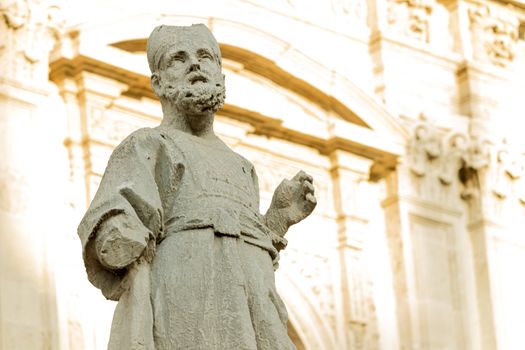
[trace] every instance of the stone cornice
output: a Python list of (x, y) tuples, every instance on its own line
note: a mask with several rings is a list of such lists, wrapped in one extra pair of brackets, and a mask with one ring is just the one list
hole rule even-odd
[[(402, 134), (386, 133), (383, 126), (382, 130), (373, 130), (361, 124), (351, 122), (358, 119), (343, 117), (354, 113), (345, 105), (334, 98), (318, 95), (322, 91), (315, 91), (314, 87), (296, 79), (299, 85), (290, 89), (296, 93), (300, 92), (311, 101), (331, 110), (332, 117), (330, 122), (332, 126), (327, 125), (327, 129), (312, 133), (303, 132), (299, 129), (295, 129), (283, 125), (281, 120), (275, 117), (263, 115), (241, 107), (227, 104), (220, 114), (255, 125), (254, 133), (261, 135), (283, 139), (317, 149), (322, 154), (328, 154), (340, 149), (371, 159), (381, 165), (383, 170), (393, 169), (397, 163), (397, 159), (404, 151), (404, 138)], [(56, 83), (67, 77), (72, 78), (79, 77), (84, 71), (117, 81), (124, 85), (123, 94), (130, 97), (157, 99), (150, 87), (150, 78), (132, 61), (120, 60), (121, 50), (114, 48), (107, 48), (107, 50), (97, 51), (89, 54), (83, 53), (74, 55), (57, 57), (51, 64), (50, 79)], [(369, 101), (360, 101), (361, 106), (357, 106), (361, 113), (382, 114), (381, 108), (375, 112), (371, 109)], [(286, 78), (293, 78), (289, 74), (284, 77), (278, 75), (276, 70), (273, 80), (279, 82)], [(231, 57), (226, 47), (226, 57)]]
[(398, 35), (393, 35), (387, 32), (381, 31), (376, 31), (371, 35), (369, 45), (372, 52), (384, 47), (399, 50), (411, 55), (417, 55), (430, 63), (450, 69), (454, 69), (454, 67), (461, 63), (463, 59), (461, 55), (451, 50), (445, 51), (439, 48), (435, 48), (431, 44), (418, 42)]
[(503, 5), (508, 6), (510, 5), (521, 10), (522, 14), (522, 16), (525, 16), (525, 1), (521, 0), (492, 0)]
[(346, 122), (338, 121), (338, 127), (333, 129), (338, 131), (328, 136), (323, 133), (315, 134), (308, 134), (289, 128), (283, 126), (281, 120), (262, 115), (256, 112), (240, 108), (236, 106), (226, 104), (219, 114), (241, 121), (248, 122), (254, 126), (254, 134), (280, 138), (317, 149), (322, 154), (328, 155), (337, 150), (343, 150), (349, 152), (380, 162), (386, 166), (394, 168), (397, 162), (396, 160), (404, 151), (404, 147), (401, 142), (397, 143), (391, 143), (386, 140), (379, 138), (372, 130), (360, 127)]

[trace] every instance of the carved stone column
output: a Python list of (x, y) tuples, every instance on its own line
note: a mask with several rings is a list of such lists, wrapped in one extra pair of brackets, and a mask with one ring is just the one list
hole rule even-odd
[(469, 260), (469, 242), (462, 215), (463, 205), (458, 194), (461, 185), (457, 175), (466, 138), (463, 134), (447, 132), (428, 122), (411, 122), (412, 136), (408, 143), (406, 155), (394, 173), (386, 178), (387, 191), (383, 206), (386, 217), (386, 225), (394, 276), (394, 285), (399, 333), (399, 347), (405, 349), (433, 349), (437, 348), (476, 349), (476, 340), (479, 335), (476, 324), (475, 294), (471, 264)]
[(48, 80), (48, 56), (63, 26), (59, 3), (49, 1), (1, 0), (0, 6), (0, 243), (0, 349), (60, 349), (60, 343), (53, 267), (54, 253), (57, 249), (50, 239), (62, 229), (60, 223), (62, 203), (59, 188), (61, 166), (60, 157), (62, 147), (60, 135), (62, 121), (59, 108)]
[[(519, 330), (525, 321), (514, 316), (514, 310), (525, 307), (516, 295), (525, 293), (525, 285), (514, 282), (512, 270), (516, 264), (524, 263), (523, 239), (519, 236), (517, 227), (523, 227), (523, 209), (520, 203), (521, 173), (521, 130), (517, 132), (516, 123), (521, 117), (521, 112), (515, 105), (520, 100), (524, 85), (518, 75), (518, 65), (523, 62), (518, 53), (518, 32), (520, 24), (524, 20), (523, 13), (496, 2), (484, 1), (457, 1), (456, 10), (458, 27), (461, 31), (461, 48), (465, 61), (458, 69), (457, 76), (460, 98), (460, 113), (470, 118), (468, 140), (462, 160), (460, 175), (463, 187), (460, 193), (466, 204), (467, 229), (471, 240), (477, 297), (477, 309), (479, 314), (480, 348), (485, 349), (519, 348), (525, 346), (525, 338)], [(512, 146), (505, 143), (505, 139), (510, 141), (514, 138), (520, 141)], [(512, 255), (514, 262), (509, 260)]]
[(504, 142), (495, 143), (482, 138), (473, 138), (463, 157), (460, 175), (464, 186), (462, 196), (468, 206), (468, 228), (472, 242), (474, 267), (476, 275), (477, 304), (478, 306), (482, 349), (502, 349), (525, 346), (525, 338), (522, 331), (522, 325), (525, 319), (517, 310), (525, 308), (522, 296), (525, 291), (525, 284), (516, 278), (516, 267), (525, 264), (525, 241), (521, 229), (525, 227), (523, 194), (525, 162), (525, 151), (519, 151), (518, 145), (510, 145)]
[(505, 349), (525, 345), (525, 338), (520, 326), (525, 320), (516, 310), (525, 308), (522, 296), (525, 291), (525, 284), (516, 279), (516, 267), (525, 264), (525, 241), (522, 234), (524, 221), (525, 154), (518, 145), (486, 138), (469, 130), (453, 130), (441, 128), (426, 121), (412, 122), (413, 133), (407, 148), (407, 153), (398, 169), (387, 178), (387, 198), (383, 203), (392, 259), (401, 347), (412, 348), (435, 348), (439, 347), (487, 349)]
[[(82, 258), (78, 253), (79, 241), (74, 231), (93, 196), (98, 188), (99, 181), (112, 149), (121, 141), (120, 137), (128, 134), (139, 127), (135, 125), (123, 126), (119, 125), (111, 118), (109, 110), (113, 107), (115, 101), (128, 86), (93, 73), (72, 69), (68, 66), (54, 68), (51, 78), (58, 87), (65, 106), (67, 123), (67, 133), (64, 143), (68, 158), (68, 182), (69, 191), (67, 200), (70, 207), (71, 225), (72, 230), (62, 243), (63, 249), (72, 254), (67, 253), (69, 264), (67, 268), (60, 266), (56, 269), (64, 281), (62, 287), (64, 296), (61, 302), (68, 307), (64, 312), (65, 325), (63, 331), (70, 349), (98, 348), (105, 345), (101, 341), (108, 338), (113, 305), (102, 300), (96, 290), (93, 290), (86, 279), (72, 274), (84, 270)], [(92, 309), (97, 309), (97, 316), (92, 315)], [(96, 319), (96, 324), (92, 321)]]
[(338, 150), (331, 154), (334, 205), (337, 215), (339, 263), (341, 284), (338, 295), (336, 308), (340, 310), (338, 324), (343, 327), (337, 330), (340, 349), (374, 349), (378, 347), (378, 332), (375, 320), (375, 309), (371, 285), (371, 278), (367, 269), (364, 257), (364, 248), (370, 215), (366, 197), (368, 182), (368, 176), (372, 161), (344, 151)]

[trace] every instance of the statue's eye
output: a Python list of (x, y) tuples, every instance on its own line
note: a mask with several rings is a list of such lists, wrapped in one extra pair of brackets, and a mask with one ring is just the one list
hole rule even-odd
[(169, 65), (170, 67), (176, 65), (178, 63), (183, 63), (185, 61), (185, 57), (183, 55), (177, 54), (172, 56), (169, 62)]
[(198, 56), (200, 61), (207, 60), (213, 60), (213, 59), (212, 55), (208, 52), (204, 51), (200, 51)]

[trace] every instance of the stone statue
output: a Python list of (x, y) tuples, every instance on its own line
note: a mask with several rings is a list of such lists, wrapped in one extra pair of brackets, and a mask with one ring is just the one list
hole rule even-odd
[(274, 274), (280, 251), (286, 246), (285, 234), (290, 226), (302, 220), (312, 212), (316, 204), (312, 177), (301, 171), (290, 180), (283, 180), (274, 193), (270, 207), (264, 216), (259, 213), (259, 193), (256, 171), (250, 162), (230, 149), (213, 133), (214, 114), (224, 104), (225, 92), (219, 45), (205, 25), (193, 25), (188, 27), (162, 26), (156, 27), (148, 39), (147, 54), (153, 89), (161, 101), (164, 117), (159, 127), (137, 130), (125, 139), (113, 152), (97, 193), (78, 228), (89, 280), (109, 299), (117, 301), (108, 348), (114, 350), (130, 349), (169, 350), (181, 349), (256, 350), (295, 349), (287, 333), (287, 313), (275, 287)]

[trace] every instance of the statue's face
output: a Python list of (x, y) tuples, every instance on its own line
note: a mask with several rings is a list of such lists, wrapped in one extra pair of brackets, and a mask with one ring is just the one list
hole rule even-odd
[(187, 40), (174, 43), (163, 55), (160, 61), (159, 70), (153, 77), (153, 85), (158, 95), (176, 104), (179, 109), (189, 115), (196, 115), (206, 113), (210, 111), (215, 112), (224, 104), (224, 77), (221, 72), (220, 64), (212, 49), (208, 46), (206, 42), (202, 43)]

